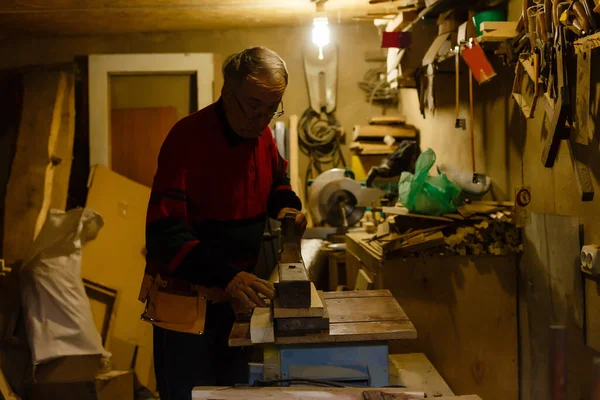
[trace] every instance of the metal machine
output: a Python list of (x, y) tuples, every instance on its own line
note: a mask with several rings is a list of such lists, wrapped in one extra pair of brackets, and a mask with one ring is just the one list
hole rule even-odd
[(354, 179), (353, 173), (344, 169), (331, 169), (318, 176), (313, 182), (309, 190), (309, 208), (316, 224), (327, 224), (333, 227), (350, 227), (358, 223), (362, 218), (367, 207), (375, 207), (385, 193), (381, 189), (364, 187)]

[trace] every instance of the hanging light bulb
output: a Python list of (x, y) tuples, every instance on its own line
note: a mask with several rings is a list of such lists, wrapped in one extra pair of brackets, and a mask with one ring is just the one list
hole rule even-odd
[(318, 17), (313, 20), (312, 40), (315, 45), (319, 47), (319, 59), (322, 60), (323, 58), (323, 49), (330, 41), (330, 33), (328, 25), (328, 21), (327, 17)]

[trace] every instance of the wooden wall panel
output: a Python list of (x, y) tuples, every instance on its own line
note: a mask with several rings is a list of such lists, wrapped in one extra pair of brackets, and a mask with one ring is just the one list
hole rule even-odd
[(348, 251), (346, 265), (351, 276), (355, 276), (358, 269), (363, 268), (372, 274), (375, 289), (389, 289), (398, 301), (417, 330), (417, 339), (413, 341), (397, 341), (390, 344), (390, 353), (424, 352), (455, 394), (474, 393), (487, 400), (518, 399), (519, 386), (517, 302), (517, 262), (515, 256), (498, 257), (494, 256), (464, 257), (456, 256), (416, 257), (380, 260), (362, 246), (360, 234), (349, 234), (347, 238)]
[(154, 107), (148, 108), (113, 109), (111, 115), (111, 164), (114, 171), (132, 180), (148, 187), (152, 186), (153, 179), (157, 169), (157, 161), (160, 149), (167, 135), (178, 119), (177, 109), (173, 107)]
[[(584, 314), (584, 298), (583, 283), (580, 267), (580, 232), (579, 219), (575, 217), (531, 213), (531, 225), (524, 229), (524, 252), (520, 264), (520, 292), (521, 362), (522, 399), (551, 399), (549, 370), (552, 362), (550, 358), (551, 343), (550, 326), (561, 325), (568, 329), (567, 357), (568, 373), (566, 379), (569, 399), (588, 398), (592, 387), (586, 387), (583, 383), (593, 380), (592, 356), (590, 351), (585, 347), (583, 338)], [(589, 368), (580, 368), (586, 364)]]

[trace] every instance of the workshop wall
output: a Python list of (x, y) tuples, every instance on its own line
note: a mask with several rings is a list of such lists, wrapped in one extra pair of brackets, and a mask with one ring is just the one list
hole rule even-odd
[[(111, 36), (36, 38), (0, 40), (0, 69), (15, 67), (31, 64), (46, 64), (70, 61), (76, 56), (90, 54), (123, 53), (166, 53), (189, 52), (209, 52), (218, 54), (222, 59), (231, 54), (249, 46), (262, 45), (270, 48), (279, 53), (286, 62), (290, 73), (290, 83), (284, 99), (286, 115), (283, 120), (287, 123), (290, 115), (296, 114), (300, 117), (309, 104), (302, 59), (302, 50), (304, 45), (311, 45), (311, 26), (278, 28), (155, 34), (142, 34)], [(374, 66), (364, 61), (365, 51), (373, 49), (380, 45), (376, 28), (369, 23), (347, 25), (330, 25), (332, 43), (337, 43), (339, 49), (338, 108), (336, 115), (347, 133), (351, 133), (353, 125), (366, 122), (369, 112), (364, 94), (357, 85), (367, 70)], [(300, 163), (301, 178), (307, 166), (307, 158), (301, 154)], [(346, 145), (344, 151), (348, 165), (351, 159)]]
[[(533, 200), (528, 209), (535, 213), (554, 214), (578, 217), (583, 229), (585, 243), (600, 243), (600, 219), (596, 216), (600, 205), (600, 163), (598, 137), (587, 147), (575, 149), (575, 156), (590, 166), (596, 198), (591, 202), (582, 202), (576, 182), (567, 142), (562, 143), (554, 168), (548, 169), (542, 165), (541, 158), (546, 136), (544, 125), (544, 106), (540, 98), (534, 119), (526, 120), (510, 96), (515, 72), (497, 63), (495, 67), (498, 76), (481, 87), (475, 82), (475, 142), (477, 170), (487, 174), (493, 179), (492, 191), (486, 198), (497, 200), (514, 200), (515, 188), (530, 185)], [(422, 149), (433, 148), (438, 157), (438, 163), (447, 163), (471, 171), (471, 147), (469, 131), (454, 129), (455, 113), (455, 86), (454, 75), (437, 74), (435, 78), (435, 88), (437, 107), (434, 113), (427, 111), (425, 119), (420, 115), (416, 90), (405, 89), (401, 91), (400, 113), (406, 115), (408, 121), (421, 129)], [(594, 374), (591, 358), (600, 355), (589, 347), (599, 349), (600, 332), (589, 328), (590, 321), (600, 320), (600, 297), (597, 283), (585, 280), (587, 333), (577, 321), (566, 321), (570, 331), (568, 346), (569, 374), (568, 378), (569, 398), (587, 398), (591, 390)], [(521, 301), (531, 315), (549, 312), (527, 303), (525, 293), (538, 291), (541, 285), (551, 286), (542, 297), (550, 298), (552, 313), (557, 309), (568, 308), (581, 299), (581, 293), (574, 294), (568, 290), (575, 283), (557, 280), (549, 264), (536, 260), (535, 267), (544, 268), (547, 282), (533, 281), (529, 278), (521, 280)], [(546, 366), (536, 363), (535, 355), (530, 353), (529, 343), (537, 341), (534, 333), (548, 335), (548, 326), (535, 326), (530, 317), (529, 322), (521, 315), (521, 343), (524, 359), (521, 368), (535, 368), (527, 373), (527, 380), (521, 382), (523, 399), (536, 398), (534, 394), (548, 389), (539, 384), (548, 380)], [(462, 62), (461, 87), (461, 118), (468, 118), (468, 75), (466, 67)], [(552, 241), (560, 243), (563, 232), (556, 230), (551, 232), (536, 233), (532, 240), (545, 243)], [(509, 0), (509, 20), (518, 20), (521, 10), (521, 0)], [(532, 268), (530, 264), (520, 269)], [(522, 327), (529, 324), (526, 331)]]

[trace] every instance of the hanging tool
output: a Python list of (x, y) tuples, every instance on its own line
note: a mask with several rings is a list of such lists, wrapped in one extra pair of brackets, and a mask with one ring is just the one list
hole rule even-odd
[(472, 71), (469, 71), (469, 85), (470, 107), (470, 126), (471, 146), (471, 150), (473, 173), (473, 183), (480, 186), (487, 186), (487, 176), (476, 172), (475, 150), (474, 133), (474, 107), (473, 84), (473, 75)]
[[(546, 114), (546, 123), (548, 134), (542, 156), (542, 162), (546, 168), (552, 168), (557, 156), (560, 143), (563, 139), (569, 139), (569, 131), (565, 126), (569, 114), (570, 96), (566, 72), (565, 53), (565, 28), (559, 25), (556, 30), (556, 43), (553, 49), (556, 61), (555, 74), (555, 78), (550, 80), (556, 81), (556, 90), (553, 103), (550, 99), (547, 105)], [(551, 95), (553, 91), (552, 84), (548, 90)]]
[(455, 63), (456, 85), (456, 116), (455, 129), (461, 129), (466, 130), (466, 119), (460, 117), (460, 47), (456, 45), (455, 52)]

